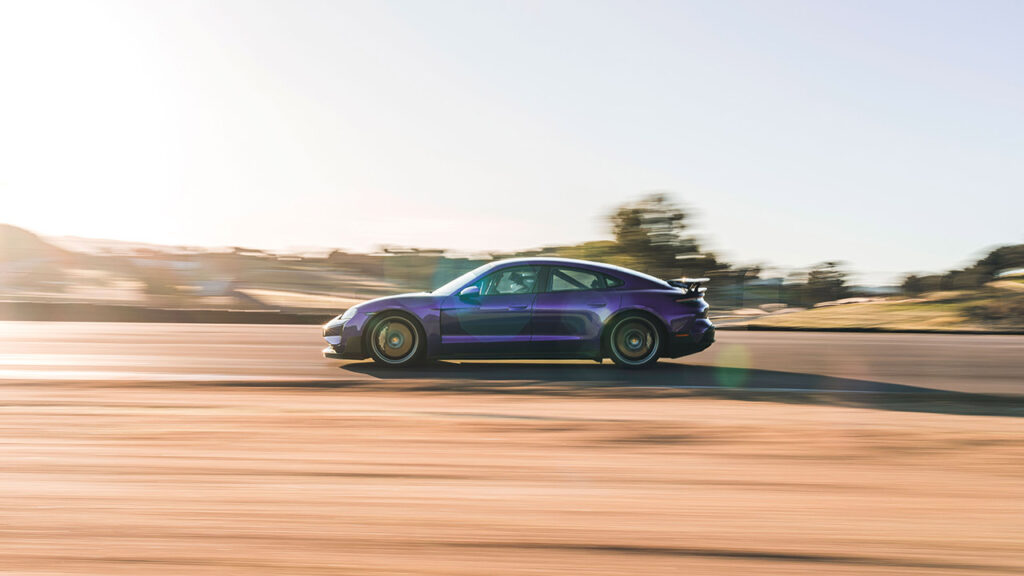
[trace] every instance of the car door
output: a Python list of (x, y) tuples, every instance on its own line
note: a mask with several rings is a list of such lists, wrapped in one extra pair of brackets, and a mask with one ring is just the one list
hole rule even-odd
[(502, 268), (492, 272), (471, 285), (478, 288), (478, 294), (464, 296), (456, 293), (444, 300), (441, 312), (441, 354), (449, 356), (470, 356), (493, 357), (523, 355), (528, 351), (532, 332), (532, 309), (540, 278), (541, 266), (522, 265)]
[(569, 266), (549, 266), (545, 274), (545, 289), (537, 295), (533, 309), (533, 333), (531, 347), (538, 356), (571, 356), (590, 357), (600, 353), (601, 333), (605, 321), (618, 307), (621, 296), (614, 288), (622, 282), (602, 272)]

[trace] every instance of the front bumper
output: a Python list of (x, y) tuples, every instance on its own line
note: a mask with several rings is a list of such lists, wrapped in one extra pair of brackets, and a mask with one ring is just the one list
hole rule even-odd
[(331, 359), (345, 359), (356, 360), (365, 358), (367, 356), (361, 352), (361, 348), (358, 346), (345, 347), (341, 345), (335, 346), (329, 345), (321, 351), (323, 357)]
[(343, 355), (335, 350), (332, 346), (327, 346), (322, 350), (322, 354), (325, 358), (332, 359), (343, 359)]
[(322, 350), (322, 354), (325, 358), (334, 359), (360, 359), (365, 358), (362, 349), (359, 329), (349, 321), (341, 321), (334, 319), (323, 326), (323, 336), (328, 346)]

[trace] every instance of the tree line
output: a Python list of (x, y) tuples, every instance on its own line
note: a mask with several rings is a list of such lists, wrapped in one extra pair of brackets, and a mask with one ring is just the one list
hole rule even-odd
[(909, 275), (905, 279), (901, 287), (905, 293), (913, 295), (942, 290), (953, 290), (976, 289), (1016, 271), (1024, 270), (1024, 243), (996, 248), (971, 265), (961, 269), (952, 270), (942, 274), (920, 275)]

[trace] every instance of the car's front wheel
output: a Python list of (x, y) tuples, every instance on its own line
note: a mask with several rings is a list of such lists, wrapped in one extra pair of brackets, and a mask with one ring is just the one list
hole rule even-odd
[(369, 335), (369, 351), (372, 358), (375, 362), (395, 366), (404, 366), (414, 364), (422, 358), (424, 350), (422, 334), (417, 323), (404, 315), (396, 313), (383, 313), (380, 318), (375, 320)]
[(657, 362), (661, 346), (661, 333), (653, 322), (648, 318), (642, 315), (629, 315), (615, 321), (610, 330), (607, 344), (610, 357), (616, 365), (634, 368), (647, 367)]

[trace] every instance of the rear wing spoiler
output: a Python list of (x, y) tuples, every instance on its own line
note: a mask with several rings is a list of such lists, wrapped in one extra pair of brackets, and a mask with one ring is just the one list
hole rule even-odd
[(688, 294), (686, 295), (699, 296), (708, 290), (700, 285), (709, 282), (709, 278), (680, 278), (667, 281), (669, 285), (682, 290)]

